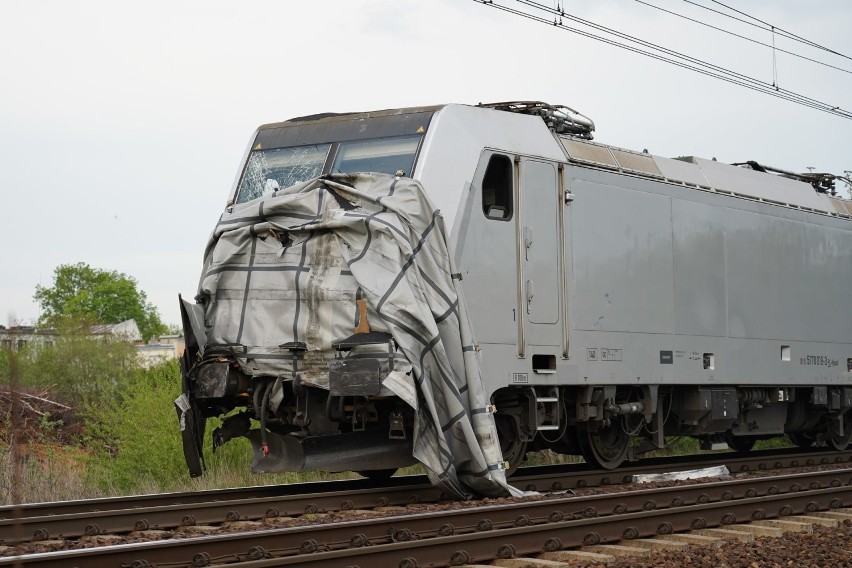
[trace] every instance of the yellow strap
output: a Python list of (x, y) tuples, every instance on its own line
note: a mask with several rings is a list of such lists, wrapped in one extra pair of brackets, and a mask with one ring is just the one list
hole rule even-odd
[(357, 299), (356, 303), (358, 307), (359, 317), (359, 322), (354, 331), (354, 333), (369, 333), (371, 330), (367, 318), (367, 304), (366, 299)]

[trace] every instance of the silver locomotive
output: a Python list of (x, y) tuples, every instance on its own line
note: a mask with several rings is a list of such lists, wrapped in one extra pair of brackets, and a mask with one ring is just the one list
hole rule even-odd
[[(583, 455), (588, 462), (610, 469), (664, 444), (666, 436), (688, 436), (746, 451), (758, 440), (786, 434), (798, 445), (849, 446), (852, 429), (852, 202), (836, 196), (834, 175), (798, 174), (751, 162), (730, 165), (695, 157), (667, 158), (593, 142), (594, 122), (568, 107), (519, 101), (472, 106), (460, 104), (302, 117), (260, 127), (252, 136), (226, 210), (209, 244), (197, 303), (181, 302), (188, 347), (183, 363), (183, 393), (177, 402), (187, 460), (193, 476), (203, 472), (202, 442), (206, 417), (225, 416), (223, 425), (213, 432), (214, 446), (243, 434), (253, 441), (255, 471), (352, 470), (380, 478), (417, 459), (439, 483), (450, 468), (462, 481), (449, 488), (457, 494), (498, 492), (529, 450)], [(425, 318), (443, 302), (453, 308), (449, 336), (438, 312), (429, 323), (449, 346), (430, 364), (424, 362), (424, 348), (407, 346), (420, 330), (417, 303), (429, 303)], [(411, 289), (391, 310), (377, 285), (386, 276), (391, 281), (412, 280)], [(423, 248), (432, 256), (413, 279), (406, 267)], [(495, 474), (499, 488), (491, 492), (470, 479)], [(457, 456), (459, 439), (482, 454)], [(387, 224), (384, 241), (372, 230)], [(395, 238), (400, 250), (382, 248)], [(464, 413), (465, 427), (453, 424)]]

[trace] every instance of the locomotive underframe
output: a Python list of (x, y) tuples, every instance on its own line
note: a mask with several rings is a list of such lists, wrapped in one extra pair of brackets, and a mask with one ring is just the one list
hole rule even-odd
[[(846, 449), (852, 436), (852, 387), (807, 386), (776, 387), (671, 385), (607, 385), (584, 387), (505, 387), (494, 394), (498, 420), (516, 426), (514, 430), (504, 427), (499, 434), (512, 438), (503, 442), (507, 449), (521, 444), (526, 451), (550, 450), (562, 454), (582, 454), (587, 461), (606, 468), (614, 468), (627, 459), (637, 459), (644, 453), (665, 447), (667, 437), (691, 437), (699, 440), (703, 449), (720, 448), (726, 444), (736, 451), (747, 451), (759, 440), (788, 434), (794, 443), (804, 447), (825, 443), (837, 449)], [(518, 466), (518, 462), (509, 464), (511, 471)]]
[(338, 387), (328, 390), (305, 384), (297, 373), (294, 378), (265, 377), (253, 379), (243, 374), (236, 363), (220, 359), (200, 364), (189, 372), (193, 398), (203, 418), (226, 415), (221, 426), (212, 431), (214, 450), (231, 439), (244, 436), (252, 443), (254, 454), (252, 469), (257, 472), (306, 471), (314, 470), (337, 471), (357, 470), (369, 477), (381, 478), (415, 462), (412, 453), (414, 410), (395, 396), (372, 396), (365, 393), (364, 385), (355, 372), (347, 388)]
[[(593, 386), (533, 386), (500, 388), (491, 396), (507, 471), (513, 474), (529, 451), (551, 450), (556, 453), (583, 455), (586, 461), (608, 469), (655, 449), (665, 448), (667, 437), (693, 437), (706, 449), (728, 446), (738, 451), (749, 451), (756, 441), (786, 434), (798, 445), (827, 444), (837, 449), (846, 449), (852, 436), (852, 387), (800, 386), (601, 385)], [(218, 360), (199, 365), (189, 373), (193, 386), (192, 394), (202, 417), (228, 415), (213, 433), (214, 449), (231, 439), (243, 435), (251, 441), (255, 457), (252, 467), (259, 472), (324, 470), (331, 471), (357, 470), (369, 477), (383, 477), (412, 462), (414, 410), (397, 397), (365, 395), (362, 382), (354, 380), (348, 386), (338, 385), (334, 391), (305, 385), (297, 374), (293, 379), (269, 378), (252, 379), (242, 373), (234, 362)]]

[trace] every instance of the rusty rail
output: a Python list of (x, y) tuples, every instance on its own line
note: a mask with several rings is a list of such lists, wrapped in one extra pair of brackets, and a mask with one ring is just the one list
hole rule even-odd
[[(361, 481), (312, 483), (193, 493), (134, 497), (126, 499), (102, 499), (85, 502), (42, 504), (26, 507), (17, 519), (12, 516), (2, 518), (4, 511), (0, 508), (0, 541), (10, 544), (30, 540), (64, 539), (154, 529), (168, 530), (189, 524), (216, 524), (236, 521), (257, 520), (278, 516), (298, 516), (302, 514), (409, 504), (438, 502), (443, 497), (439, 491), (417, 476), (412, 479), (395, 478), (385, 485)], [(529, 468), (524, 474), (511, 479), (517, 486), (530, 490), (550, 491), (630, 482), (634, 474), (695, 468), (696, 462), (675, 462), (662, 460), (654, 465), (644, 464), (612, 471), (575, 468)], [(752, 471), (774, 469), (790, 466), (827, 464), (852, 461), (852, 452), (813, 451), (805, 453), (733, 454), (713, 455), (715, 464), (721, 460), (732, 471)]]
[[(802, 449), (790, 448), (779, 450), (763, 450), (746, 453), (726, 452), (655, 458), (628, 463), (615, 470), (594, 470), (583, 464), (568, 464), (545, 466), (522, 467), (509, 481), (520, 488), (548, 489), (550, 480), (562, 475), (564, 488), (569, 488), (629, 482), (634, 474), (674, 471), (699, 467), (707, 464), (726, 465), (731, 472), (837, 463), (852, 462), (852, 451), (840, 452), (823, 448)], [(138, 495), (55, 502), (20, 504), (22, 516), (66, 515), (99, 511), (174, 505), (191, 506), (196, 503), (275, 497), (285, 498), (296, 495), (332, 492), (367, 492), (403, 489), (421, 490), (430, 486), (425, 474), (390, 478), (381, 482), (364, 479), (299, 483), (148, 495)], [(13, 506), (0, 506), (0, 521), (11, 518)]]
[(486, 561), (494, 559), (688, 530), (726, 525), (751, 519), (774, 518), (846, 506), (852, 503), (852, 468), (759, 477), (577, 497), (563, 497), (380, 517), (369, 519), (190, 538), (42, 554), (0, 560), (0, 567), (15, 560), (24, 566), (132, 566), (136, 568), (155, 566), (201, 566), (236, 563), (246, 566), (395, 566), (409, 568), (426, 565), (444, 566)]

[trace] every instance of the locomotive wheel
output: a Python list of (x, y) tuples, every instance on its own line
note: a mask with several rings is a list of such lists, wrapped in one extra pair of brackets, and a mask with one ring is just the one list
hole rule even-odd
[(514, 474), (521, 464), (526, 454), (527, 446), (527, 442), (522, 439), (518, 430), (516, 421), (508, 416), (497, 414), (495, 420), (497, 427), (500, 446), (504, 461), (508, 463), (508, 467), (505, 471), (506, 476), (508, 477)]
[(388, 468), (390, 469), (368, 470), (360, 470), (356, 472), (360, 475), (374, 481), (383, 481), (388, 479), (392, 477), (397, 470), (397, 468)]
[(514, 474), (521, 464), (526, 454), (527, 442), (517, 439), (504, 443), (501, 439), (501, 450), (505, 461), (508, 462), (508, 467), (505, 471), (506, 476), (508, 477)]
[(843, 435), (835, 435), (833, 434), (829, 436), (828, 441), (829, 446), (839, 451), (843, 451), (849, 446), (852, 441), (852, 422), (849, 415), (845, 415), (843, 418), (843, 424), (846, 431)]
[(587, 422), (577, 422), (576, 431), (579, 445), (582, 453), (587, 463), (609, 470), (616, 468), (624, 462), (628, 450), (630, 437), (616, 420), (616, 423), (611, 423), (608, 427), (591, 430)]
[(738, 452), (748, 452), (753, 448), (756, 442), (756, 438), (752, 437), (734, 436), (729, 433), (725, 433), (725, 441), (730, 448)]
[(842, 435), (834, 435), (830, 437), (829, 441), (829, 445), (834, 449), (840, 451), (846, 450), (852, 440), (852, 427), (847, 427), (847, 432)]

